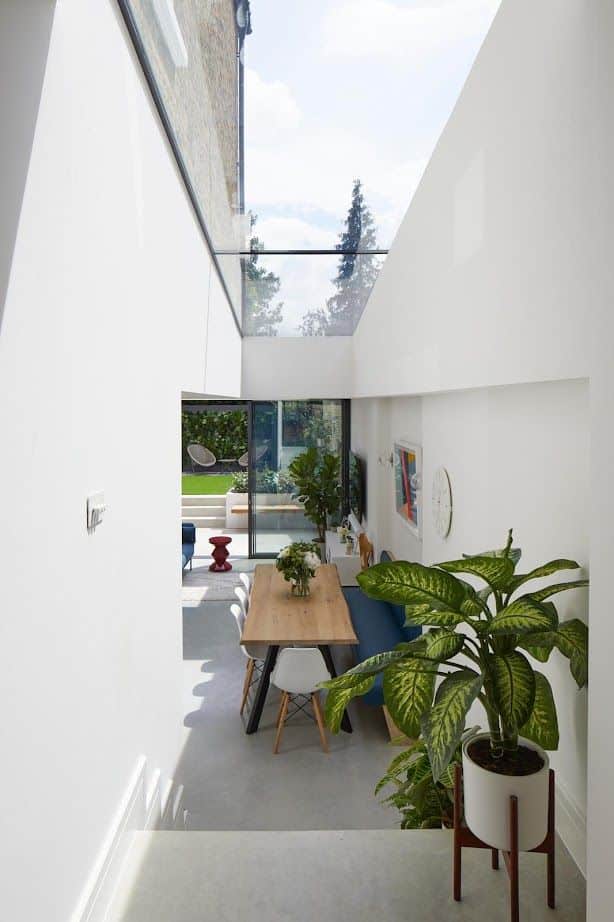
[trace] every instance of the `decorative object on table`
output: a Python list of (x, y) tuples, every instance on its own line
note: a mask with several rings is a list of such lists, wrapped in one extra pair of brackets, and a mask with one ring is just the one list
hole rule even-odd
[(342, 543), (350, 543), (351, 539), (351, 531), (348, 526), (343, 524), (338, 526), (336, 530), (339, 538)]
[(371, 566), (374, 560), (374, 546), (363, 531), (358, 537), (358, 541), (361, 563), (361, 568), (364, 570)]
[[(466, 847), (473, 848), (487, 849), (491, 851), (491, 866), (493, 870), (499, 870), (499, 850), (479, 839), (463, 821), (462, 789), (463, 785), (461, 764), (454, 764), (454, 808), (453, 817), (454, 839), (453, 878), (453, 895), (456, 902), (462, 899), (462, 849)], [(519, 899), (519, 852), (523, 849), (519, 848), (519, 804), (523, 794), (511, 793), (509, 797), (509, 846), (502, 850), (505, 864), (510, 882), (510, 922), (520, 922)], [(546, 835), (541, 843), (528, 851), (547, 855), (547, 903), (550, 909), (555, 909), (555, 777), (553, 769), (548, 770), (548, 803)], [(445, 772), (450, 772), (451, 764)]]
[(309, 595), (310, 589), (309, 584), (321, 562), (316, 543), (311, 542), (295, 542), (281, 549), (276, 560), (276, 567), (283, 575), (285, 580), (290, 581), (292, 594), (303, 597)]
[(443, 539), (447, 538), (451, 529), (452, 517), (452, 497), (450, 481), (448, 473), (445, 467), (438, 467), (433, 476), (432, 493), (432, 514), (436, 532)]
[(421, 531), (421, 506), (420, 501), (422, 466), (421, 449), (417, 446), (403, 442), (397, 442), (394, 446), (394, 473), (395, 507), (397, 513), (416, 537), (420, 537)]
[[(556, 647), (569, 660), (571, 673), (580, 689), (588, 683), (588, 628), (577, 618), (561, 622), (551, 597), (566, 590), (588, 586), (588, 579), (559, 582), (531, 591), (525, 584), (565, 570), (578, 569), (580, 564), (568, 559), (555, 559), (522, 575), (515, 572), (522, 551), (512, 546), (512, 530), (504, 548), (427, 567), (403, 561), (380, 564), (358, 575), (359, 586), (367, 596), (405, 606), (407, 624), (430, 626), (431, 631), (401, 648), (363, 662), (330, 684), (326, 707), (328, 724), (336, 731), (338, 709), (356, 695), (366, 694), (382, 671), (384, 700), (397, 726), (410, 737), (423, 736), (436, 782), (443, 776), (462, 737), (466, 715), (476, 699), (483, 705), (490, 732), (473, 737), (463, 744), (464, 805), (466, 822), (474, 835), (489, 846), (509, 851), (509, 795), (518, 792), (518, 849), (529, 851), (543, 843), (548, 829), (548, 750), (558, 749), (559, 731), (553, 692), (545, 675), (534, 669), (526, 654), (544, 663)], [(484, 590), (477, 590), (455, 573), (467, 574), (486, 583)], [(438, 674), (444, 676), (435, 695), (435, 681)], [(462, 665), (454, 661), (460, 653), (464, 658)], [(465, 625), (470, 633), (458, 630)]]
[(212, 553), (213, 562), (208, 569), (213, 572), (224, 572), (232, 570), (232, 566), (227, 560), (229, 553), (227, 546), (232, 542), (232, 538), (228, 536), (215, 536), (208, 539), (214, 547)]
[(288, 472), (296, 487), (299, 501), (303, 504), (305, 516), (316, 526), (318, 543), (324, 544), (325, 540), (328, 517), (338, 512), (341, 501), (341, 491), (339, 458), (335, 455), (320, 453), (315, 447), (311, 447), (294, 459), (289, 466)]

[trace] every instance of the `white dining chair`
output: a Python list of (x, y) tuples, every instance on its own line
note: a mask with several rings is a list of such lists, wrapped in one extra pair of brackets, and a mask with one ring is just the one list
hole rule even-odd
[[(241, 702), (240, 713), (242, 716), (250, 689), (259, 676), (254, 679), (254, 672), (260, 673), (268, 648), (266, 644), (249, 644), (240, 646), (247, 659), (246, 670)], [(233, 603), (230, 607), (230, 611), (233, 616), (241, 639), (245, 623), (245, 613), (239, 604)]]
[(234, 594), (238, 599), (241, 607), (246, 617), (249, 610), (249, 597), (243, 586), (236, 586), (234, 589)]
[(245, 572), (242, 572), (238, 574), (240, 580), (249, 596), (251, 593), (252, 583), (252, 579), (249, 573)]
[[(316, 647), (290, 647), (280, 650), (275, 667), (271, 675), (271, 682), (283, 693), (277, 721), (277, 731), (273, 750), (274, 754), (278, 753), (282, 734), (290, 702), (297, 698), (310, 699), (319, 732), (323, 752), (329, 752), (319, 699), (319, 684), (331, 678), (321, 651)], [(297, 710), (303, 710), (303, 705), (298, 704)]]

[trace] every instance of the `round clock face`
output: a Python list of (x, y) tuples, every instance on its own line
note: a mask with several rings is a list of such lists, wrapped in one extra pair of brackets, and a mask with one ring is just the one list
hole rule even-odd
[(439, 467), (435, 472), (433, 479), (432, 496), (432, 511), (435, 527), (438, 535), (443, 538), (447, 537), (450, 531), (452, 519), (452, 498), (450, 480), (447, 472), (444, 467)]

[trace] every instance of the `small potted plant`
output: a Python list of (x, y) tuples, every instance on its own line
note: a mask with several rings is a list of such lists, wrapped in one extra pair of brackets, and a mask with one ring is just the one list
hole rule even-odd
[[(574, 560), (556, 559), (523, 574), (515, 573), (521, 550), (512, 547), (511, 529), (505, 548), (431, 566), (401, 561), (379, 564), (358, 575), (359, 586), (369, 597), (405, 605), (407, 624), (432, 628), (424, 635), (389, 652), (378, 654), (329, 684), (326, 713), (330, 728), (337, 731), (347, 701), (370, 690), (378, 673), (383, 672), (384, 700), (394, 722), (410, 739), (421, 735), (426, 745), (434, 781), (442, 779), (462, 739), (466, 716), (475, 701), (484, 708), (489, 731), (472, 736), (462, 747), (465, 818), (473, 833), (488, 845), (501, 849), (509, 849), (508, 815), (509, 795), (519, 796), (519, 850), (530, 850), (543, 842), (547, 830), (548, 750), (558, 749), (559, 731), (554, 697), (547, 677), (533, 667), (532, 660), (545, 663), (555, 648), (569, 660), (571, 674), (580, 688), (587, 684), (588, 628), (577, 618), (561, 622), (552, 597), (564, 591), (589, 585), (586, 579), (558, 582), (530, 591), (527, 582), (580, 566)], [(486, 583), (480, 591), (456, 575), (465, 573)], [(435, 691), (437, 677), (442, 679)]]
[(280, 550), (276, 562), (276, 567), (283, 575), (285, 580), (291, 583), (292, 594), (302, 597), (308, 596), (310, 592), (310, 582), (321, 562), (317, 552), (317, 546), (311, 542), (295, 542)]

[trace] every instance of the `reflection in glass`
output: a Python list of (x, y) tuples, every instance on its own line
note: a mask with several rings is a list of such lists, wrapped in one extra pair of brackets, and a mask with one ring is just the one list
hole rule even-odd
[(383, 256), (358, 254), (343, 255), (287, 255), (275, 256), (252, 254), (251, 276), (246, 273), (244, 334), (256, 336), (318, 336), (322, 335), (351, 336), (357, 325), (383, 262)]
[[(245, 220), (240, 214), (240, 177), (238, 169), (238, 81), (237, 48), (244, 35), (235, 13), (235, 4), (229, 0), (180, 0), (125, 0), (137, 29), (161, 100), (214, 249), (235, 251), (245, 248)], [(241, 312), (241, 272), (239, 256), (225, 258), (222, 271), (238, 320)]]
[(288, 470), (291, 461), (310, 447), (317, 447), (321, 452), (342, 455), (342, 400), (311, 400), (307, 401), (277, 401), (257, 402), (252, 405), (252, 449), (254, 461), (251, 478), (253, 518), (253, 545), (255, 554), (277, 554), (282, 547), (294, 541), (313, 540), (316, 536), (315, 526), (304, 515)]

